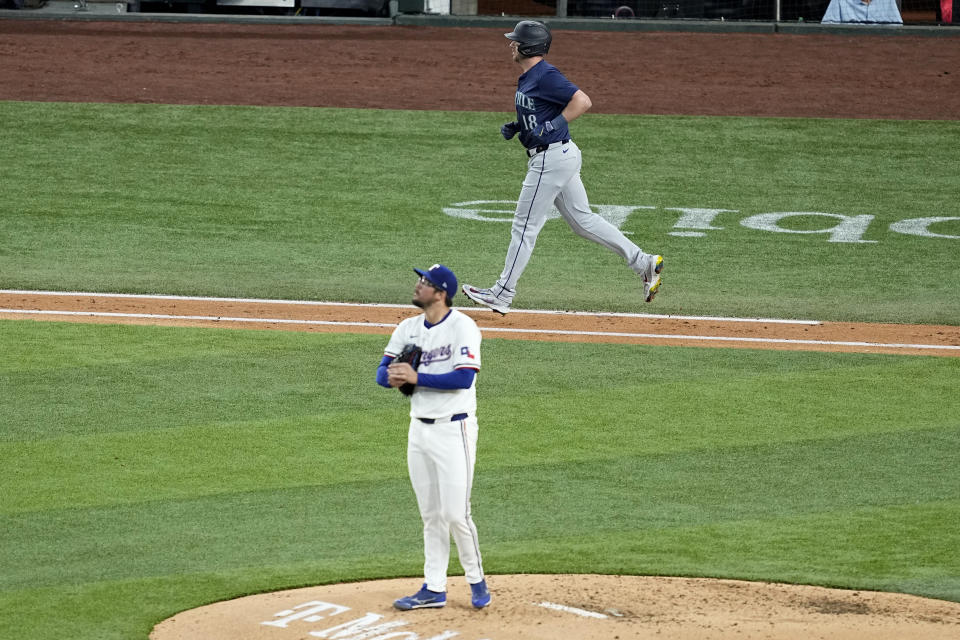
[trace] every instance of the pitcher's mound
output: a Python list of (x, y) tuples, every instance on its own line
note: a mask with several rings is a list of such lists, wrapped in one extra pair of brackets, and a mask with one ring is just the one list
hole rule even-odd
[(489, 607), (478, 611), (471, 607), (470, 592), (462, 577), (449, 580), (446, 607), (402, 612), (392, 608), (393, 599), (417, 592), (422, 582), (411, 578), (312, 587), (240, 598), (183, 612), (159, 624), (149, 637), (153, 640), (303, 640), (318, 638), (349, 640), (528, 640), (739, 639), (901, 640), (908, 638), (928, 640), (960, 638), (960, 603), (926, 599), (907, 595), (725, 580), (593, 575), (499, 575), (486, 578), (494, 599)]

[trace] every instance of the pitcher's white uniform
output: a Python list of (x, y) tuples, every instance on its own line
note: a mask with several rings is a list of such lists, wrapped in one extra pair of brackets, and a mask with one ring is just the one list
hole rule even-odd
[[(470, 498), (472, 488), (478, 433), (476, 410), (476, 378), (469, 389), (436, 389), (417, 384), (411, 399), (407, 457), (409, 474), (424, 524), (424, 575), (430, 591), (445, 591), (451, 532), (454, 537), (467, 582), (474, 585), (484, 579), (477, 532), (471, 514)], [(440, 323), (428, 327), (424, 313), (402, 321), (394, 331), (385, 350), (385, 355), (395, 357), (410, 343), (420, 346), (423, 352), (417, 374), (445, 374), (461, 368), (480, 369), (481, 333), (472, 318), (452, 308)]]

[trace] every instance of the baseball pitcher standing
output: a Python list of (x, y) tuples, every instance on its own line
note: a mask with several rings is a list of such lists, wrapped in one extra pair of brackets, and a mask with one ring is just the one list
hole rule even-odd
[[(382, 386), (400, 388), (412, 383), (407, 455), (409, 474), (423, 522), (425, 582), (418, 593), (395, 600), (394, 607), (403, 610), (444, 607), (446, 600), (446, 585), (451, 532), (456, 543), (460, 561), (471, 589), (473, 607), (482, 608), (490, 604), (491, 598), (483, 573), (477, 530), (472, 519), (470, 502), (478, 436), (475, 377), (480, 368), (481, 332), (470, 317), (452, 308), (452, 299), (457, 290), (457, 278), (445, 265), (436, 264), (427, 270), (413, 269), (421, 277), (415, 286), (413, 304), (423, 309), (423, 314), (403, 320), (393, 332), (377, 372), (377, 382)], [(420, 351), (419, 363), (395, 362), (408, 345), (416, 345)]]
[(518, 135), (528, 158), (528, 168), (516, 209), (504, 268), (497, 282), (488, 290), (465, 284), (462, 289), (470, 299), (501, 314), (507, 313), (515, 295), (517, 283), (533, 252), (537, 237), (554, 205), (574, 232), (615, 252), (643, 279), (644, 300), (649, 303), (659, 291), (663, 258), (659, 255), (647, 254), (625, 237), (621, 231), (591, 210), (580, 175), (582, 161), (580, 149), (571, 139), (568, 125), (592, 106), (590, 98), (544, 58), (550, 47), (552, 36), (548, 28), (541, 22), (526, 20), (517, 23), (513, 31), (504, 35), (509, 39), (513, 59), (521, 68), (515, 100), (517, 120), (501, 126), (501, 133), (507, 141)]

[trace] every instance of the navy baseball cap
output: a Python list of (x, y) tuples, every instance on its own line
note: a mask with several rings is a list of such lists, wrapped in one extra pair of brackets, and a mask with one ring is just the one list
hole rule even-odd
[(453, 272), (447, 267), (441, 264), (435, 264), (427, 270), (414, 269), (414, 272), (427, 280), (437, 288), (445, 291), (450, 298), (453, 298), (457, 291), (457, 279)]

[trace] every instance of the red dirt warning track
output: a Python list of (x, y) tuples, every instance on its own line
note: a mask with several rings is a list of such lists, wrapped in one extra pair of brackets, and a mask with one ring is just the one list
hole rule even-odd
[[(0, 99), (51, 101), (337, 107), (510, 112), (516, 85), (516, 72), (501, 28), (298, 25), (191, 24), (0, 20)], [(566, 30), (555, 34), (549, 58), (594, 99), (591, 113), (874, 118), (960, 120), (960, 37), (815, 35), (655, 32), (599, 32)]]

